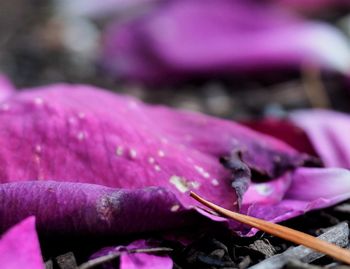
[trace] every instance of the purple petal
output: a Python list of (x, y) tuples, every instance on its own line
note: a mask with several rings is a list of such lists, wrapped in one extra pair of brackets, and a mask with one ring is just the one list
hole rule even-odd
[(35, 215), (37, 220), (37, 226), (41, 233), (55, 235), (127, 235), (133, 233), (167, 230), (191, 225), (203, 219), (193, 211), (184, 208), (174, 194), (160, 187), (153, 187), (132, 190), (122, 189), (115, 189), (92, 184), (80, 183), (62, 183), (54, 181), (31, 181), (0, 184), (0, 231), (7, 229), (19, 220), (31, 215)]
[(251, 128), (256, 131), (272, 136), (278, 139), (283, 141), (294, 148), (301, 152), (307, 153), (313, 156), (318, 156), (307, 134), (304, 130), (289, 119), (284, 119), (276, 118), (270, 117), (272, 118), (266, 118), (254, 121), (250, 121), (242, 122), (242, 124)]
[(286, 174), (279, 178), (268, 182), (260, 183), (252, 183), (249, 187), (243, 198), (243, 205), (250, 204), (262, 204), (260, 205), (269, 204), (274, 204), (278, 203), (283, 200), (284, 196), (291, 184), (292, 178), (290, 173), (286, 173)]
[[(200, 114), (178, 111), (160, 106), (154, 107), (146, 105), (134, 99), (109, 93), (92, 87), (84, 86), (57, 85), (19, 93), (8, 100), (9, 110), (0, 112), (0, 123), (2, 127), (0, 134), (0, 158), (3, 165), (0, 170), (1, 182), (8, 182), (27, 180), (52, 180), (94, 183), (111, 187), (132, 189), (153, 186), (162, 186), (175, 193), (184, 206), (193, 205), (193, 200), (187, 194), (191, 189), (209, 199), (228, 208), (237, 209), (237, 199), (242, 193), (251, 169), (264, 177), (273, 178), (301, 165), (308, 157), (277, 140), (250, 130), (234, 122), (222, 120)], [(226, 167), (219, 162), (220, 157), (225, 157)], [(247, 171), (243, 176), (239, 173), (244, 165)]]
[[(250, 199), (249, 203), (244, 203), (242, 212), (249, 215), (274, 222), (279, 222), (297, 216), (301, 215), (309, 211), (330, 206), (350, 198), (350, 173), (348, 170), (335, 168), (298, 168), (292, 175), (292, 179), (289, 186), (286, 190), (283, 198), (278, 202), (270, 201), (270, 203), (261, 203), (257, 195), (256, 200)], [(251, 230), (246, 228), (245, 232), (252, 236), (256, 231), (255, 229)], [(273, 188), (275, 184), (272, 182), (268, 182), (265, 188)], [(256, 185), (252, 185), (251, 188), (256, 188)], [(252, 191), (248, 189), (248, 193)]]
[[(144, 253), (128, 253), (128, 251), (143, 249), (148, 249), (154, 247), (153, 245), (149, 245), (145, 240), (139, 240), (133, 242), (127, 246), (111, 247), (105, 248), (93, 255), (92, 258), (96, 258), (110, 254), (118, 252), (122, 253), (120, 257), (120, 269), (146, 269), (150, 268), (161, 269), (173, 268), (173, 263), (171, 258), (167, 256), (160, 256), (156, 254)], [(103, 268), (110, 269), (117, 268), (111, 264), (105, 264)]]
[(350, 147), (348, 135), (350, 132), (350, 117), (345, 114), (333, 111), (321, 110), (307, 110), (303, 111), (298, 111), (291, 114), (290, 117), (291, 121), (300, 128), (304, 130), (315, 150), (327, 167), (333, 167), (350, 168)]
[(164, 257), (146, 254), (132, 254), (130, 255), (123, 255), (121, 256), (121, 260), (120, 269), (146, 269), (150, 268), (159, 269), (169, 269), (173, 268), (173, 264), (172, 260), (168, 257)]
[(4, 234), (0, 240), (0, 263), (2, 269), (21, 269), (25, 268), (36, 269), (44, 269), (44, 264), (42, 258), (38, 239), (35, 228), (35, 217), (29, 217), (10, 229)]
[(317, 11), (323, 9), (325, 10), (331, 8), (338, 8), (342, 7), (345, 8), (349, 8), (350, 6), (350, 2), (346, 0), (272, 0), (278, 4), (279, 4), (287, 8), (296, 9), (300, 10), (301, 11)]
[(324, 68), (344, 72), (350, 71), (350, 50), (344, 35), (334, 27), (324, 23), (303, 21), (271, 6), (255, 4), (248, 1), (212, 0), (189, 0), (187, 1), (171, 1), (164, 3), (154, 10), (139, 18), (123, 24), (117, 23), (110, 26), (105, 35), (104, 58), (105, 65), (116, 75), (132, 80), (163, 81), (175, 80), (184, 77), (219, 74), (225, 74), (236, 72), (263, 70), (278, 68), (295, 68), (299, 69), (302, 64), (310, 62)]

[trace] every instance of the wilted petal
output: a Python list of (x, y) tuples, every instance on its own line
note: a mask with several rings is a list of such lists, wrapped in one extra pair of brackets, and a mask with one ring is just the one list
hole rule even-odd
[(110, 263), (103, 266), (104, 269), (111, 269), (115, 268), (126, 269), (146, 269), (150, 268), (161, 269), (169, 269), (173, 268), (173, 263), (171, 258), (167, 256), (161, 256), (156, 254), (148, 253), (129, 253), (127, 252), (138, 250), (142, 250), (149, 249), (155, 246), (149, 244), (145, 240), (139, 240), (132, 243), (125, 247), (121, 246), (117, 247), (111, 247), (105, 248), (100, 251), (92, 256), (92, 258), (95, 258), (115, 253), (120, 253), (120, 267), (115, 266)]
[(113, 25), (105, 32), (104, 63), (115, 75), (130, 79), (153, 81), (168, 81), (175, 80), (183, 77), (222, 74), (237, 72), (263, 70), (278, 68), (298, 68), (305, 63), (312, 63), (324, 68), (344, 72), (350, 71), (350, 50), (344, 35), (334, 27), (324, 23), (303, 21), (273, 7), (246, 1), (216, 0), (190, 0), (186, 1), (170, 1), (161, 5), (141, 18), (123, 24), (117, 23)]
[[(213, 201), (229, 208), (237, 209), (237, 197), (241, 196), (252, 169), (255, 175), (267, 178), (273, 178), (301, 165), (308, 157), (297, 152), (282, 142), (252, 131), (236, 123), (194, 113), (177, 111), (169, 108), (148, 106), (134, 99), (116, 95), (92, 87), (84, 86), (57, 85), (19, 93), (8, 100), (11, 110), (0, 112), (0, 157), (3, 165), (0, 170), (1, 182), (10, 182), (24, 180), (39, 180), (52, 179), (62, 181), (87, 182), (113, 187), (134, 189), (150, 186), (162, 186), (173, 192), (185, 206), (192, 205), (193, 201), (187, 194), (191, 189)], [(225, 167), (218, 161), (224, 156)], [(240, 173), (242, 166), (247, 170), (245, 174)]]
[(327, 167), (333, 167), (350, 168), (350, 145), (349, 141), (350, 127), (350, 116), (345, 114), (333, 111), (321, 110), (307, 110), (303, 111), (292, 112), (290, 116), (291, 121), (305, 132), (314, 148), (317, 153)]
[(350, 168), (350, 148), (347, 135), (350, 131), (350, 116), (346, 114), (329, 110), (314, 109), (312, 110), (301, 110), (290, 113), (286, 119), (273, 119), (273, 118), (257, 121), (245, 122), (244, 124), (255, 130), (275, 137), (285, 142), (301, 152), (305, 152), (312, 155), (317, 156), (321, 159), (323, 164), (328, 167)]
[(290, 186), (292, 178), (289, 172), (281, 177), (277, 179), (271, 181), (260, 183), (251, 183), (247, 191), (244, 195), (243, 200), (243, 205), (250, 204), (272, 204), (279, 203), (283, 198), (285, 194)]
[(317, 168), (298, 168), (293, 175), (293, 181), (284, 198), (286, 204), (290, 201), (296, 200), (310, 203), (304, 208), (310, 210), (332, 205), (350, 197), (350, 171), (343, 169), (331, 168), (327, 169)]
[(31, 181), (27, 182), (20, 182), (0, 184), (0, 231), (3, 231), (20, 220), (30, 215), (35, 215), (37, 220), (37, 226), (42, 234), (63, 235), (125, 235), (136, 233), (173, 229), (190, 225), (203, 219), (192, 210), (186, 210), (174, 194), (161, 187), (153, 187), (131, 190), (110, 188), (92, 184), (49, 181)]
[(267, 134), (285, 142), (294, 148), (301, 152), (307, 153), (313, 156), (318, 156), (307, 134), (302, 127), (300, 127), (293, 122), (289, 119), (271, 118), (273, 117), (258, 120), (254, 120), (242, 122), (242, 124), (262, 133)]
[(44, 269), (44, 264), (42, 258), (38, 239), (35, 228), (35, 217), (29, 217), (10, 229), (4, 234), (0, 240), (0, 267), (3, 269), (21, 269), (25, 268), (36, 269)]
[(287, 8), (300, 10), (301, 11), (312, 11), (325, 10), (329, 11), (329, 8), (350, 8), (350, 2), (346, 0), (272, 0), (277, 4), (279, 4)]
[[(335, 168), (298, 168), (292, 175), (291, 183), (284, 196), (280, 202), (272, 203), (260, 203), (257, 195), (257, 202), (251, 199), (249, 204), (244, 204), (242, 212), (255, 217), (275, 222), (279, 222), (297, 216), (301, 215), (309, 211), (330, 206), (350, 198), (350, 173), (348, 170)], [(252, 235), (257, 231), (245, 228), (245, 233)], [(266, 183), (271, 187), (271, 183)], [(243, 228), (240, 229), (244, 232)]]

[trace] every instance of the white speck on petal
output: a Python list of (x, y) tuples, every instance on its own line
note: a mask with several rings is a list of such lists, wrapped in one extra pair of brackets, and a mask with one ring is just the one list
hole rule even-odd
[(189, 191), (189, 189), (186, 180), (183, 178), (175, 175), (170, 177), (169, 182), (175, 186), (180, 192), (184, 193), (188, 191)]
[(214, 178), (214, 179), (211, 180), (212, 185), (217, 186), (219, 185), (219, 181), (218, 180)]
[(256, 184), (255, 186), (255, 190), (258, 191), (256, 192), (263, 196), (267, 196), (271, 194), (273, 191), (272, 185), (271, 187), (270, 185), (263, 183), (259, 184)]
[(188, 191), (189, 191), (190, 188), (198, 189), (199, 188), (201, 184), (199, 182), (193, 181), (187, 181), (185, 178), (174, 175), (175, 176), (171, 176), (169, 182), (173, 184), (180, 192), (184, 193)]
[(34, 103), (39, 106), (43, 104), (44, 100), (40, 97), (36, 97), (35, 99), (34, 97)]
[(78, 140), (84, 140), (86, 136), (84, 132), (82, 131), (80, 131), (77, 135)]
[(172, 211), (170, 212), (177, 212), (179, 210), (180, 206), (178, 205), (173, 205), (170, 210)]
[(149, 157), (148, 160), (149, 163), (152, 164), (156, 161), (155, 160), (153, 157)]
[(78, 115), (78, 116), (80, 119), (84, 119), (86, 115), (84, 114), (86, 113), (80, 112)]
[(210, 176), (210, 174), (204, 170), (205, 169), (199, 166), (195, 165), (194, 164), (194, 168), (205, 178), (209, 178)]
[(116, 151), (116, 155), (118, 156), (122, 156), (124, 151), (123, 147), (121, 146), (117, 146)]
[(204, 171), (205, 170), (201, 167), (196, 165), (194, 167), (199, 173), (203, 173)]
[(131, 158), (136, 158), (137, 154), (137, 151), (134, 149), (130, 149), (129, 152)]
[(161, 169), (159, 165), (155, 165), (154, 168), (155, 170), (159, 172)]
[(75, 124), (76, 123), (76, 119), (73, 117), (69, 117), (68, 122), (71, 124)]
[(42, 149), (41, 145), (36, 145), (35, 148), (36, 153), (41, 153), (42, 151)]
[(210, 174), (207, 172), (203, 172), (202, 176), (203, 174), (203, 177), (208, 178), (210, 177)]
[(158, 152), (158, 156), (160, 157), (164, 157), (165, 155), (164, 151), (160, 150)]
[(187, 183), (195, 189), (198, 189), (200, 187), (200, 183), (195, 181), (190, 181), (192, 182)]

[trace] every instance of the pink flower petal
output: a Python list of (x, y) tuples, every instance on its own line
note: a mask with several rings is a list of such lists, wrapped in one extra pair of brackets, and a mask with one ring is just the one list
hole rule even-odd
[(350, 147), (348, 135), (350, 132), (350, 116), (339, 112), (323, 110), (307, 110), (303, 111), (298, 111), (291, 114), (290, 117), (291, 121), (305, 132), (318, 155), (327, 167), (333, 167), (350, 168)]
[(301, 11), (318, 11), (323, 9), (324, 10), (332, 8), (349, 8), (350, 6), (350, 2), (346, 0), (272, 0), (277, 4), (279, 4), (287, 8), (293, 9), (297, 9)]
[(193, 210), (186, 210), (172, 192), (160, 187), (152, 187), (140, 189), (115, 189), (93, 184), (50, 181), (28, 181), (26, 182), (19, 182), (0, 184), (0, 231), (4, 231), (20, 220), (30, 215), (36, 215), (38, 229), (42, 234), (57, 235), (110, 235), (117, 235), (124, 236), (137, 233), (175, 229), (203, 221), (202, 217)]
[(318, 156), (307, 134), (302, 127), (297, 125), (289, 119), (269, 118), (265, 118), (258, 120), (254, 120), (242, 122), (242, 124), (251, 128), (256, 131), (272, 136), (287, 143), (298, 151), (307, 153), (313, 156)]
[(350, 148), (347, 135), (350, 131), (350, 116), (346, 114), (328, 110), (315, 109), (311, 110), (301, 110), (290, 113), (287, 119), (282, 120), (278, 119), (267, 119), (260, 121), (243, 123), (255, 130), (275, 137), (285, 142), (301, 152), (305, 152), (311, 155), (318, 156), (326, 167), (350, 168)]
[[(348, 170), (336, 168), (299, 168), (291, 175), (292, 179), (281, 200), (277, 202), (271, 200), (270, 203), (260, 203), (259, 196), (255, 196), (256, 200), (252, 199), (247, 203), (243, 204), (242, 212), (249, 215), (274, 222), (280, 222), (305, 213), (312, 210), (328, 207), (350, 198), (350, 173)], [(242, 225), (240, 228), (243, 234), (252, 235), (256, 232), (256, 229), (247, 229), (244, 231)], [(269, 188), (273, 188), (276, 183), (272, 182), (265, 183)], [(253, 185), (249, 188), (256, 188), (256, 185)]]
[[(160, 256), (159, 254), (143, 253), (128, 253), (128, 251), (144, 249), (148, 249), (154, 247), (153, 245), (149, 245), (145, 240), (137, 240), (125, 247), (121, 246), (117, 247), (111, 247), (105, 248), (93, 255), (92, 258), (95, 258), (118, 252), (122, 252), (120, 259), (120, 269), (146, 269), (150, 268), (159, 269), (169, 269), (173, 268), (173, 262), (171, 258), (167, 256)], [(109, 269), (117, 268), (111, 264), (105, 264), (103, 268)]]
[(344, 35), (335, 28), (325, 23), (304, 21), (271, 6), (244, 1), (218, 0), (188, 0), (186, 1), (171, 1), (164, 3), (144, 16), (123, 24), (117, 23), (110, 26), (105, 35), (104, 56), (105, 65), (114, 75), (133, 80), (158, 81), (167, 82), (193, 76), (203, 76), (261, 70), (299, 68), (303, 64), (310, 62), (324, 68), (347, 73), (350, 69), (350, 49)]
[(25, 268), (36, 269), (44, 269), (45, 267), (42, 259), (41, 254), (38, 238), (35, 229), (35, 217), (29, 217), (10, 229), (4, 234), (0, 240), (0, 263), (2, 269), (21, 269)]
[[(313, 209), (329, 206), (349, 197), (349, 172), (344, 170), (302, 168), (292, 171), (303, 164), (309, 157), (270, 137), (250, 130), (236, 123), (194, 113), (177, 111), (169, 108), (146, 105), (131, 98), (116, 95), (89, 86), (56, 85), (16, 93), (6, 100), (9, 110), (0, 111), (0, 157), (3, 164), (0, 171), (2, 182), (0, 186), (0, 230), (4, 230), (28, 215), (36, 215), (40, 231), (58, 234), (62, 233), (75, 234), (119, 235), (173, 229), (205, 220), (193, 208), (196, 204), (188, 195), (188, 191), (193, 190), (210, 200), (227, 208), (237, 210), (252, 173), (255, 180), (259, 177), (275, 180), (251, 184), (243, 200), (242, 212), (273, 221), (281, 221)], [(235, 227), (236, 231), (249, 232), (240, 227)], [(222, 222), (221, 218), (209, 217), (213, 220)], [(312, 188), (313, 194), (307, 193)], [(70, 182), (54, 182), (50, 180)], [(30, 182), (16, 182), (34, 180)]]
[[(186, 195), (191, 189), (213, 201), (229, 208), (237, 209), (237, 192), (240, 197), (244, 191), (244, 186), (239, 182), (249, 179), (249, 169), (264, 177), (273, 178), (303, 164), (308, 157), (297, 152), (286, 144), (267, 136), (252, 131), (236, 123), (194, 113), (178, 111), (160, 106), (156, 107), (146, 105), (134, 99), (109, 93), (92, 87), (84, 86), (56, 85), (18, 93), (8, 100), (9, 110), (0, 112), (0, 157), (3, 164), (0, 174), (2, 183), (24, 180), (53, 180), (93, 183), (112, 187), (133, 189), (151, 186), (162, 186), (173, 192), (185, 206), (193, 205), (193, 200)], [(219, 162), (220, 157), (226, 157), (226, 167)], [(245, 163), (246, 174), (239, 173)]]

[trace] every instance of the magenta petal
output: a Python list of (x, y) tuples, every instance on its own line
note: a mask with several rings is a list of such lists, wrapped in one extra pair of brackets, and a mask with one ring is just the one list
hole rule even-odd
[(313, 156), (318, 156), (306, 132), (302, 128), (298, 126), (293, 122), (287, 119), (283, 119), (270, 117), (258, 120), (254, 120), (243, 122), (241, 123), (251, 128), (256, 131), (272, 136), (278, 139), (283, 141), (299, 151), (307, 153)]
[(323, 9), (325, 10), (333, 7), (337, 8), (341, 7), (345, 8), (349, 8), (350, 6), (350, 2), (346, 0), (272, 0), (278, 4), (285, 6), (283, 7), (297, 9), (301, 11), (317, 11)]
[(35, 215), (37, 220), (37, 226), (41, 233), (55, 235), (63, 234), (68, 235), (129, 235), (127, 234), (173, 229), (190, 225), (203, 219), (192, 210), (185, 210), (174, 194), (160, 187), (153, 187), (132, 190), (122, 189), (115, 189), (92, 184), (80, 183), (63, 183), (52, 181), (31, 181), (0, 184), (0, 231), (3, 231), (29, 215)]
[(244, 195), (242, 205), (256, 204), (274, 204), (280, 202), (283, 198), (285, 194), (290, 186), (292, 179), (291, 173), (286, 173), (286, 174), (277, 179), (268, 182), (262, 183), (251, 183), (247, 191)]
[(105, 66), (111, 70), (115, 75), (130, 79), (153, 81), (166, 81), (193, 76), (234, 73), (235, 72), (267, 70), (277, 68), (295, 68), (299, 69), (302, 64), (310, 62), (324, 68), (347, 73), (350, 69), (350, 50), (345, 37), (340, 31), (330, 25), (319, 22), (304, 21), (273, 7), (245, 1), (217, 0), (188, 0), (186, 1), (171, 1), (164, 3), (144, 16), (123, 24), (117, 23), (110, 26), (105, 35), (104, 49), (103, 54)]
[(305, 209), (315, 209), (332, 205), (346, 199), (350, 198), (350, 171), (343, 169), (331, 168), (327, 169), (317, 168), (298, 168), (293, 176), (293, 181), (284, 198), (285, 202), (295, 200), (309, 203)]
[(173, 263), (171, 259), (172, 258), (146, 254), (132, 254), (128, 255), (123, 255), (121, 256), (121, 260), (120, 269), (146, 269), (150, 268), (159, 269), (169, 269), (173, 268)]
[[(4, 76), (0, 74), (0, 102), (3, 102), (14, 93), (14, 87), (10, 81)], [(2, 103), (4, 104), (0, 104), (0, 109), (2, 110), (6, 110), (8, 107), (6, 103)]]
[[(350, 198), (350, 171), (344, 169), (332, 168), (298, 168), (292, 175), (292, 180), (290, 185), (283, 198), (281, 201), (273, 203), (254, 203), (252, 200), (250, 204), (244, 204), (242, 212), (252, 216), (275, 222), (279, 222), (297, 216), (301, 215), (308, 211), (328, 207)], [(248, 229), (244, 232), (252, 236), (256, 231), (255, 229), (251, 230)], [(271, 182), (266, 184), (271, 186)]]
[[(167, 256), (161, 256), (149, 254), (138, 253), (132, 254), (128, 254), (126, 253), (121, 256), (120, 265), (120, 269), (146, 269), (150, 268), (159, 269), (169, 269), (173, 268), (173, 263), (171, 258)], [(141, 240), (134, 242), (127, 247), (128, 250), (144, 248), (149, 248), (145, 241)]]
[(260, 132), (271, 135), (287, 143), (296, 149), (302, 152), (306, 152), (312, 155), (318, 156), (326, 167), (350, 168), (350, 148), (347, 134), (350, 133), (350, 116), (346, 114), (328, 110), (314, 109), (312, 110), (304, 110), (292, 112), (289, 116), (288, 120), (269, 119), (256, 122), (248, 122), (246, 125)]
[[(110, 187), (135, 189), (151, 186), (161, 186), (174, 193), (184, 206), (193, 206), (193, 200), (187, 194), (191, 189), (210, 200), (228, 208), (237, 209), (235, 203), (244, 190), (240, 185), (240, 176), (233, 172), (243, 160), (248, 168), (265, 177), (272, 178), (301, 165), (308, 157), (299, 153), (285, 144), (268, 136), (262, 135), (231, 121), (222, 120), (200, 114), (180, 111), (164, 107), (146, 105), (134, 99), (114, 94), (88, 86), (56, 85), (18, 93), (8, 100), (9, 110), (0, 112), (0, 158), (3, 165), (0, 170), (1, 182), (8, 182), (28, 180), (48, 180), (93, 183)], [(231, 169), (225, 168), (218, 159), (232, 156), (237, 158), (230, 161)]]
[(0, 267), (3, 269), (21, 269), (25, 268), (36, 269), (44, 269), (45, 267), (42, 258), (38, 239), (35, 228), (35, 217), (29, 217), (10, 229), (4, 234), (0, 240)]
[(306, 110), (304, 111), (298, 111), (291, 114), (290, 118), (293, 123), (304, 130), (317, 153), (327, 167), (331, 167), (350, 168), (350, 147), (348, 134), (350, 134), (350, 119), (349, 115), (333, 111), (321, 110)]
[[(169, 269), (173, 268), (173, 263), (171, 258), (167, 256), (163, 255), (147, 253), (127, 253), (130, 251), (144, 249), (154, 248), (156, 246), (148, 244), (145, 240), (137, 240), (126, 246), (111, 247), (107, 247), (103, 249), (92, 255), (92, 259), (114, 253), (119, 252), (121, 253), (120, 258), (120, 269), (146, 269), (150, 268), (161, 269)], [(106, 263), (103, 268), (110, 269), (117, 268), (110, 263)]]

